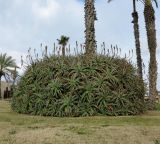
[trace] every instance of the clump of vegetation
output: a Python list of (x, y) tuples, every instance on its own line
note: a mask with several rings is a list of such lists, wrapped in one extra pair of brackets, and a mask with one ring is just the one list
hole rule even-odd
[(159, 111), (160, 111), (160, 102), (156, 103), (156, 110)]
[(98, 55), (94, 56), (89, 62), (85, 60), (83, 55), (73, 56), (58, 56), (54, 55), (52, 56), (45, 56), (43, 59), (34, 61), (27, 69), (16, 88), (12, 100), (12, 109), (19, 113), (23, 113), (36, 115), (51, 116), (55, 116), (59, 117), (70, 116), (74, 117), (83, 116), (108, 115), (134, 115), (142, 113), (144, 110), (144, 101), (145, 87), (143, 81), (137, 76), (136, 69), (126, 59), (112, 56)]
[(156, 144), (160, 144), (160, 140), (155, 140), (154, 143)]

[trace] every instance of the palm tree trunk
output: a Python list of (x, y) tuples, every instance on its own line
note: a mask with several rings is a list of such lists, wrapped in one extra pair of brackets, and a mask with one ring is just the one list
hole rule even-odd
[(146, 0), (145, 4), (144, 13), (146, 28), (147, 34), (148, 44), (150, 55), (149, 72), (149, 92), (150, 100), (155, 103), (157, 94), (157, 87), (156, 89), (157, 81), (157, 68), (156, 53), (157, 43), (156, 38), (155, 21), (155, 14), (151, 1)]
[(96, 48), (95, 32), (95, 20), (97, 20), (96, 17), (96, 13), (94, 5), (95, 1), (96, 0), (85, 0), (85, 8), (84, 6), (85, 14), (85, 53), (88, 58), (89, 55), (89, 57), (95, 54)]
[(140, 44), (139, 31), (138, 16), (138, 14), (136, 10), (136, 0), (133, 0), (133, 13), (132, 13), (134, 28), (134, 35), (135, 39), (136, 53), (137, 59), (138, 73), (139, 77), (143, 80), (142, 67), (142, 62), (141, 53)]
[(65, 57), (65, 46), (63, 44), (62, 49), (62, 56)]

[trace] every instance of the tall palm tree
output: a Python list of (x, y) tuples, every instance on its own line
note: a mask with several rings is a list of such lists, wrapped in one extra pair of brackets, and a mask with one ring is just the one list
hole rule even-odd
[(85, 4), (84, 8), (85, 14), (85, 53), (87, 57), (89, 57), (95, 54), (96, 50), (96, 46), (95, 33), (95, 20), (97, 20), (95, 8), (95, 5), (94, 7), (95, 0), (85, 0)]
[(62, 55), (64, 58), (65, 54), (65, 48), (69, 40), (69, 37), (62, 35), (60, 39), (57, 39), (58, 43), (58, 44), (62, 46)]
[(157, 7), (158, 7), (157, 1), (155, 0), (144, 0), (144, 15), (146, 28), (147, 34), (148, 46), (150, 54), (149, 71), (149, 94), (151, 101), (155, 103), (157, 94), (157, 87), (156, 89), (157, 81), (157, 65), (156, 56), (157, 42), (156, 37), (155, 20), (155, 13), (154, 9), (152, 5), (152, 1), (154, 1), (155, 2)]
[[(133, 12), (132, 14), (133, 20), (132, 22), (134, 26), (133, 25), (134, 31), (135, 43), (136, 49), (137, 63), (138, 70), (138, 74), (141, 79), (143, 79), (142, 68), (142, 63), (141, 52), (140, 45), (140, 41), (139, 34), (140, 36), (139, 32), (140, 34), (139, 30), (138, 17), (139, 19), (138, 14), (138, 13), (136, 9), (136, 0), (133, 0)], [(113, 0), (108, 0), (108, 2), (110, 2)]]
[(10, 77), (12, 70), (9, 68), (13, 68), (17, 66), (16, 65), (14, 58), (13, 60), (11, 56), (7, 56), (6, 52), (5, 54), (3, 54), (1, 52), (0, 57), (0, 98), (2, 98), (1, 91), (1, 82), (3, 75), (6, 80)]
[(134, 33), (135, 41), (136, 51), (137, 61), (138, 71), (138, 75), (139, 75), (141, 79), (143, 79), (142, 68), (142, 61), (141, 54), (140, 41), (139, 34), (140, 36), (139, 31), (138, 17), (138, 13), (136, 9), (136, 0), (133, 0), (133, 14), (132, 12), (133, 21), (132, 21), (134, 25), (133, 27), (134, 29)]

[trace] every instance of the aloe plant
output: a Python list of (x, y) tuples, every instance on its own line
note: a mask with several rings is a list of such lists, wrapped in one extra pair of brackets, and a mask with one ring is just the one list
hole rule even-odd
[(105, 115), (133, 115), (141, 113), (144, 111), (144, 99), (145, 89), (143, 81), (136, 75), (136, 70), (126, 59), (122, 59), (118, 57), (107, 57), (103, 55), (96, 56), (89, 62), (91, 63), (86, 62), (83, 56), (76, 56), (62, 57), (52, 56), (44, 59), (30, 66), (22, 77), (14, 93), (12, 101), (12, 110), (22, 113), (28, 113), (37, 115), (54, 116), (61, 116), (59, 117), (68, 116), (82, 116)]

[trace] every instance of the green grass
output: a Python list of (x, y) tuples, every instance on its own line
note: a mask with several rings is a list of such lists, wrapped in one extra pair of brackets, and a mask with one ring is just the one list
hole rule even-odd
[(14, 113), (10, 108), (10, 105), (8, 101), (0, 101), (0, 144), (60, 144), (119, 144), (152, 144), (159, 142), (160, 138), (160, 111), (148, 112), (139, 116), (103, 117), (90, 117), (68, 118), (48, 117), (34, 116)]

